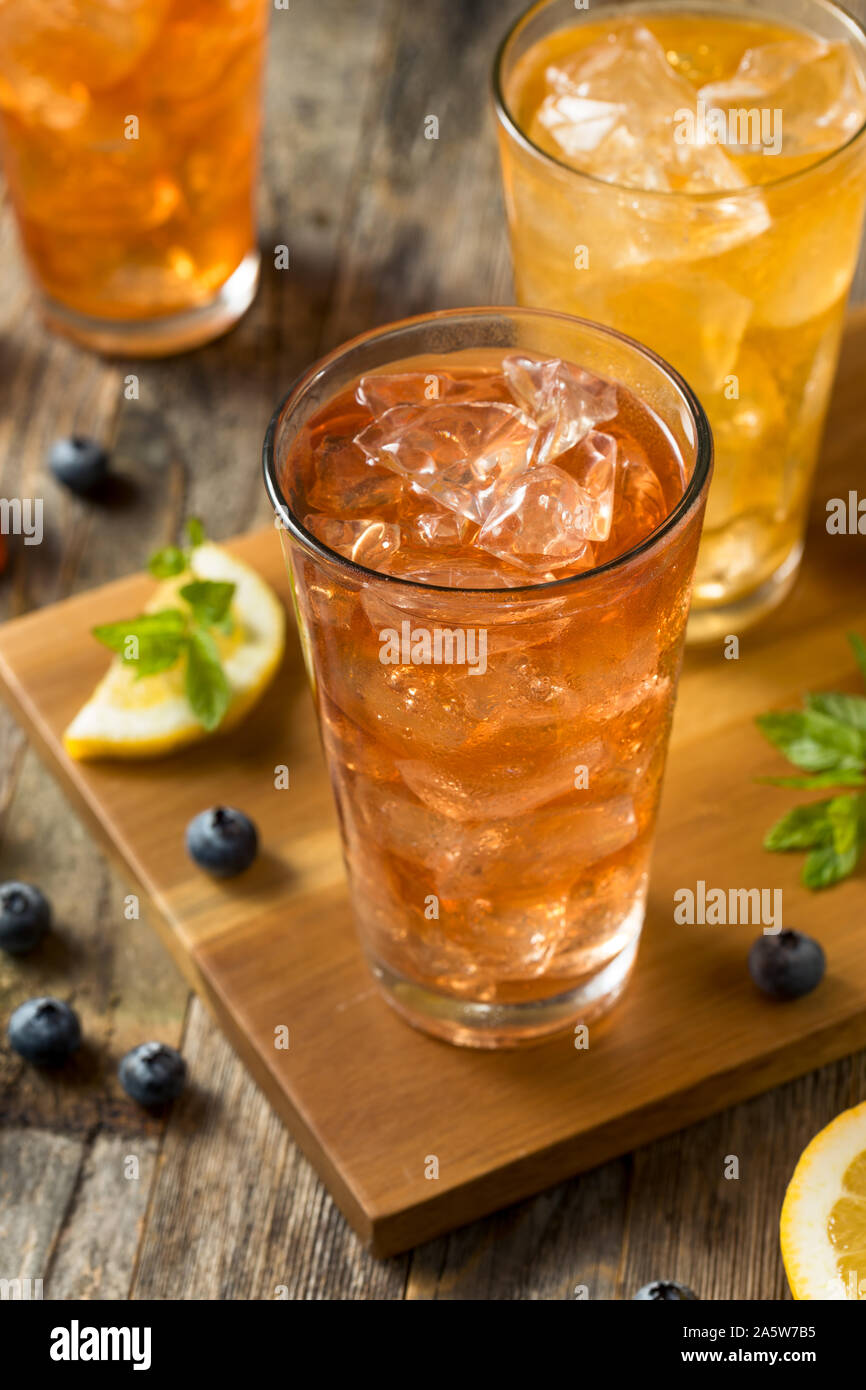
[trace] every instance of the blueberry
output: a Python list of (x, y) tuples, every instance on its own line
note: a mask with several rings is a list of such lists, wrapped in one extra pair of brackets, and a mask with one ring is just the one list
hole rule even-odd
[(31, 884), (15, 881), (0, 884), (0, 948), (12, 954), (24, 954), (34, 949), (51, 927), (51, 906), (40, 890)]
[(748, 966), (753, 982), (765, 993), (776, 1000), (791, 1000), (807, 994), (817, 986), (825, 972), (825, 954), (820, 944), (812, 938), (795, 930), (784, 930), (777, 934), (760, 936), (753, 944), (749, 952)]
[(65, 1002), (51, 997), (40, 997), (25, 1002), (13, 1013), (8, 1026), (8, 1039), (12, 1048), (27, 1060), (41, 1066), (57, 1066), (64, 1062), (81, 1045), (81, 1030), (78, 1016)]
[(231, 877), (247, 869), (255, 859), (258, 849), (258, 835), (254, 824), (245, 814), (233, 808), (217, 806), (198, 814), (189, 824), (186, 831), (186, 843), (189, 854), (198, 865), (216, 877)]
[(107, 477), (109, 461), (107, 452), (97, 441), (81, 436), (58, 439), (52, 446), (49, 455), (49, 465), (57, 480), (72, 491), (80, 495), (85, 495), (93, 491)]
[(148, 1106), (160, 1105), (176, 1098), (182, 1090), (186, 1081), (187, 1069), (184, 1060), (176, 1050), (167, 1045), (157, 1042), (147, 1042), (133, 1049), (124, 1056), (119, 1064), (118, 1075), (124, 1090), (141, 1105)]
[(679, 1283), (671, 1281), (656, 1281), (643, 1286), (633, 1297), (633, 1301), (678, 1301), (697, 1300), (697, 1295), (688, 1287)]

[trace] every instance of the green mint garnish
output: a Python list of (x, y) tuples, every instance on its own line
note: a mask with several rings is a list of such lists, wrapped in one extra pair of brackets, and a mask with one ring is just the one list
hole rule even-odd
[[(135, 670), (136, 679), (166, 670), (185, 657), (185, 691), (195, 717), (209, 731), (215, 729), (224, 717), (230, 698), (230, 690), (211, 629), (225, 632), (232, 630), (231, 605), (235, 590), (234, 583), (194, 578), (179, 588), (177, 596), (184, 606), (148, 613), (91, 629), (95, 638), (119, 656), (125, 665)], [(189, 569), (192, 550), (204, 542), (204, 531), (200, 521), (194, 518), (186, 523), (189, 548), (167, 547), (150, 557), (149, 566), (151, 574), (162, 579), (183, 574)]]
[(861, 794), (836, 797), (826, 804), (827, 837), (808, 854), (802, 875), (803, 881), (809, 888), (820, 889), (839, 881), (852, 873), (866, 844), (866, 796)]
[(162, 548), (151, 555), (148, 562), (149, 571), (155, 578), (164, 579), (178, 575), (189, 568), (192, 550), (204, 543), (206, 537), (202, 522), (198, 518), (192, 517), (185, 522), (185, 531), (188, 543), (185, 549), (173, 545)]
[(866, 697), (832, 692), (831, 693), (813, 694), (807, 695), (806, 700), (809, 709), (829, 717), (866, 735)]
[(149, 571), (155, 578), (164, 579), (183, 573), (187, 567), (187, 558), (185, 552), (176, 546), (168, 546), (156, 552), (149, 558), (148, 565)]
[(861, 732), (831, 716), (813, 710), (772, 712), (757, 717), (757, 724), (767, 739), (783, 752), (789, 761), (805, 771), (856, 770), (863, 766), (866, 755), (866, 740)]
[(827, 812), (830, 800), (794, 808), (784, 816), (768, 831), (763, 843), (765, 848), (772, 851), (785, 851), (797, 849), (808, 849), (832, 842), (832, 827)]
[(199, 518), (195, 517), (189, 517), (186, 522), (186, 533), (190, 548), (195, 548), (204, 543), (206, 537), (203, 524)]
[(137, 678), (167, 669), (175, 664), (184, 649), (187, 621), (183, 613), (177, 609), (167, 609), (153, 614), (143, 614), (133, 619), (94, 628), (93, 635), (118, 655), (124, 664), (135, 668)]
[(179, 592), (182, 599), (189, 604), (193, 612), (194, 621), (206, 627), (222, 625), (228, 616), (235, 585), (231, 582), (195, 580), (181, 587)]
[(93, 634), (102, 642), (120, 655), (125, 655), (125, 647), (130, 638), (155, 637), (169, 636), (184, 632), (187, 619), (179, 609), (172, 608), (150, 613), (141, 614), (136, 618), (99, 626), (93, 629)]
[(217, 727), (225, 714), (230, 698), (230, 691), (213, 637), (201, 628), (194, 628), (188, 640), (185, 692), (196, 718), (209, 732)]
[[(807, 694), (805, 710), (773, 712), (757, 717), (757, 724), (766, 737), (796, 766), (812, 775), (757, 779), (765, 783), (810, 789), (866, 785), (866, 697), (840, 692)], [(772, 826), (764, 840), (764, 848), (773, 851), (809, 850), (801, 876), (804, 884), (814, 890), (826, 888), (852, 874), (866, 845), (866, 792), (844, 794), (793, 809)], [(857, 634), (848, 634), (860, 670), (866, 680), (866, 645)]]
[(859, 786), (866, 785), (866, 776), (857, 770), (839, 770), (804, 776), (770, 777), (766, 776), (757, 778), (756, 782), (772, 785), (804, 789), (820, 789), (839, 786)]

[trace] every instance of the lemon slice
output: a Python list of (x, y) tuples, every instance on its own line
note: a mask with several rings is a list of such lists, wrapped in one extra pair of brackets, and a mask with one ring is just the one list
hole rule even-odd
[(801, 1156), (787, 1190), (782, 1209), (780, 1230), (783, 1261), (795, 1300), (866, 1300), (866, 1102), (843, 1112), (813, 1139)]
[[(63, 739), (67, 752), (75, 759), (106, 758), (138, 759), (163, 755), (209, 736), (195, 717), (184, 692), (184, 659), (168, 670), (136, 679), (135, 671), (116, 657), (101, 682), (66, 730)], [(273, 592), (254, 570), (217, 545), (206, 543), (193, 549), (189, 571), (162, 583), (147, 606), (149, 613), (178, 605), (177, 592), (193, 576), (200, 579), (233, 582), (236, 587), (230, 612), (234, 622), (231, 634), (214, 633), (232, 698), (217, 731), (222, 733), (234, 726), (248, 713), (268, 685), (280, 664), (285, 644), (285, 611)]]

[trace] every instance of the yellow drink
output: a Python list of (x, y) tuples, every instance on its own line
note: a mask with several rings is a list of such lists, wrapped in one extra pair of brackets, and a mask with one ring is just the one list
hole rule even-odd
[(503, 46), (497, 69), (500, 140), (518, 301), (606, 322), (655, 349), (684, 375), (705, 406), (715, 435), (716, 463), (695, 582), (690, 636), (699, 640), (737, 630), (775, 606), (797, 577), (810, 488), (836, 363), (847, 295), (856, 262), (866, 194), (866, 38), (849, 17), (821, 0), (779, 0), (770, 18), (757, 4), (726, 13), (694, 4), (594, 5), (582, 17), (570, 0), (546, 0), (520, 19)]

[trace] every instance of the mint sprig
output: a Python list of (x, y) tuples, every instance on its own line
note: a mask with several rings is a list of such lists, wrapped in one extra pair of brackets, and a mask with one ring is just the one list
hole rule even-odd
[(223, 628), (229, 617), (230, 607), (235, 588), (233, 583), (222, 581), (206, 581), (197, 579), (183, 586), (179, 592), (181, 597), (191, 607), (195, 621), (205, 627), (214, 626)]
[(757, 724), (767, 739), (783, 752), (789, 761), (806, 772), (818, 772), (859, 770), (866, 762), (866, 736), (856, 728), (834, 716), (811, 709), (800, 711), (770, 712), (758, 717)]
[[(804, 710), (772, 712), (759, 716), (756, 722), (763, 733), (793, 764), (809, 775), (757, 779), (777, 785), (810, 789), (866, 785), (866, 698), (837, 691), (806, 695)], [(801, 875), (802, 883), (814, 890), (823, 889), (851, 875), (866, 847), (866, 792), (840, 794), (825, 800), (794, 808), (771, 827), (764, 839), (764, 848), (776, 852), (809, 850)], [(857, 634), (848, 635), (858, 666), (866, 681), (866, 645)]]
[(191, 554), (194, 549), (204, 543), (205, 534), (202, 522), (197, 517), (190, 517), (185, 524), (185, 530), (187, 545), (183, 548), (173, 545), (162, 548), (151, 555), (148, 562), (148, 569), (155, 578), (164, 579), (181, 574), (190, 567)]
[[(233, 583), (192, 578), (177, 591), (183, 607), (173, 607), (92, 628), (93, 636), (120, 657), (124, 665), (134, 669), (137, 679), (169, 669), (185, 658), (184, 684), (186, 696), (197, 720), (208, 732), (217, 728), (224, 716), (230, 700), (230, 690), (212, 630), (224, 632), (232, 630), (230, 610), (236, 587)], [(162, 579), (182, 574), (189, 569), (192, 551), (204, 541), (204, 530), (198, 519), (189, 519), (186, 529), (189, 545), (184, 549), (169, 546), (151, 556), (148, 567), (152, 575)]]
[(188, 637), (185, 682), (185, 692), (197, 719), (207, 730), (213, 730), (219, 725), (226, 711), (230, 697), (230, 691), (214, 638), (203, 628), (198, 626), (193, 628)]
[(96, 627), (92, 630), (94, 637), (120, 656), (125, 665), (135, 666), (137, 677), (154, 674), (173, 666), (181, 654), (186, 631), (186, 618), (179, 609), (167, 609), (153, 614), (143, 614), (133, 619)]

